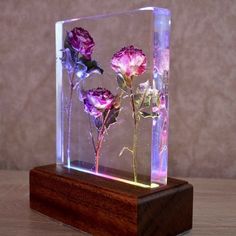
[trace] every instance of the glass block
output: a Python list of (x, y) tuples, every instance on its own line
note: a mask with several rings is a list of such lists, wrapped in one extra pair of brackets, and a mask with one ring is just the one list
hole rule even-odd
[(167, 180), (169, 108), (168, 101), (169, 53), (170, 27), (170, 11), (165, 9), (149, 7), (121, 13), (111, 14), (60, 21), (56, 23), (56, 62), (57, 116), (56, 126), (57, 134), (57, 164), (83, 172), (143, 187), (157, 187), (161, 184), (166, 184)]

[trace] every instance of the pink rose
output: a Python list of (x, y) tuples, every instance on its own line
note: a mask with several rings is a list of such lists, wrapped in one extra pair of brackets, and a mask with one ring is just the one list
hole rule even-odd
[(145, 55), (142, 51), (141, 49), (134, 48), (134, 46), (130, 45), (132, 46), (122, 48), (122, 49), (113, 55), (111, 62), (111, 66), (114, 71), (118, 73), (121, 73), (122, 75), (127, 77), (136, 76), (140, 75), (144, 73), (146, 69), (146, 62), (147, 60)]
[(97, 117), (101, 116), (104, 111), (107, 110), (111, 109), (115, 100), (115, 98), (113, 94), (108, 90), (104, 88), (99, 88), (89, 90), (84, 92), (82, 96), (83, 96), (84, 107), (85, 111), (86, 112), (95, 117)]
[(95, 45), (93, 38), (90, 35), (88, 31), (80, 27), (75, 27), (73, 30), (67, 33), (68, 41), (68, 42), (74, 50), (83, 55), (86, 59), (90, 60), (93, 49), (93, 48)]

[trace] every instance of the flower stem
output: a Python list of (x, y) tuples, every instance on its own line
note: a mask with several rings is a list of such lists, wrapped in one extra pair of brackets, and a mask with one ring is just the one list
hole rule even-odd
[(102, 143), (104, 136), (104, 134), (99, 134), (99, 135), (96, 147), (96, 151), (95, 164), (95, 172), (98, 173), (99, 165), (100, 151), (101, 151)]
[(108, 110), (104, 119), (103, 120), (102, 126), (99, 132), (97, 141), (96, 150), (95, 155), (96, 153), (95, 160), (95, 172), (98, 173), (99, 165), (99, 161), (100, 155), (102, 144), (104, 138), (104, 134), (106, 129), (106, 123), (109, 116), (110, 110)]
[(96, 149), (94, 140), (92, 128), (91, 119), (88, 113), (89, 126), (90, 130), (90, 134), (92, 143), (94, 150), (95, 154), (96, 153)]
[(137, 151), (137, 143), (138, 139), (137, 134), (138, 126), (138, 122), (136, 114), (135, 104), (134, 100), (134, 96), (132, 88), (130, 88), (131, 103), (132, 107), (133, 114), (134, 126), (133, 142), (132, 153), (132, 163), (134, 179), (134, 182), (137, 182)]

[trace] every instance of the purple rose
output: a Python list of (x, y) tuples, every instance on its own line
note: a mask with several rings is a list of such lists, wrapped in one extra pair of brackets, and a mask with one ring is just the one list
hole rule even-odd
[(113, 104), (113, 103), (115, 100), (115, 96), (108, 90), (104, 88), (99, 88), (93, 89), (86, 91), (83, 92), (82, 97), (84, 104), (84, 108), (85, 112), (89, 113), (90, 115), (95, 117), (96, 118), (102, 115), (103, 112), (112, 108)]
[(90, 60), (93, 49), (93, 48), (95, 45), (93, 38), (90, 35), (88, 31), (80, 27), (75, 27), (72, 31), (68, 32), (67, 35), (68, 39), (67, 39), (69, 44), (70, 44), (73, 49), (82, 55), (87, 59)]
[(125, 47), (113, 55), (111, 62), (111, 66), (114, 71), (118, 73), (121, 73), (122, 75), (127, 77), (136, 76), (140, 75), (144, 73), (146, 69), (146, 62), (147, 60), (145, 55), (141, 49), (138, 49), (131, 45), (132, 46)]

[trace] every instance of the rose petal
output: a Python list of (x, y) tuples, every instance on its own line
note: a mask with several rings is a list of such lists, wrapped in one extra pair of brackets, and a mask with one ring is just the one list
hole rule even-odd
[(146, 69), (146, 57), (144, 53), (143, 53), (141, 49), (135, 48), (131, 45), (132, 46), (122, 48), (122, 49), (114, 54), (111, 61), (111, 66), (114, 71), (128, 77), (140, 75), (144, 73)]

